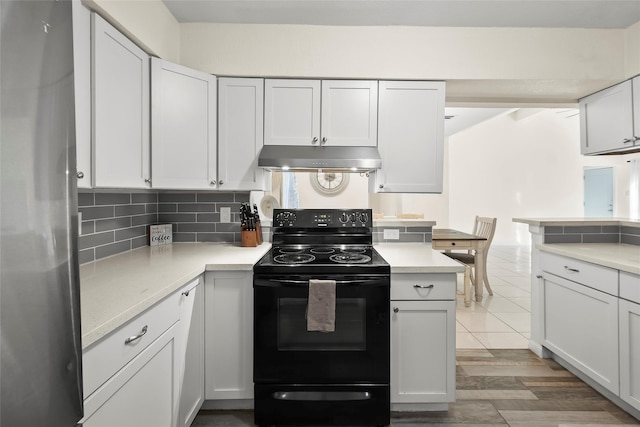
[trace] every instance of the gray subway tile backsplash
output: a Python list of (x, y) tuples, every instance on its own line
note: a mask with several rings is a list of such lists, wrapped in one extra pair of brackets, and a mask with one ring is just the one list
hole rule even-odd
[[(143, 246), (148, 245), (148, 226), (154, 224), (171, 223), (173, 227), (173, 242), (240, 242), (239, 212), (240, 204), (249, 201), (249, 193), (150, 192), (96, 192), (84, 190), (78, 194), (79, 211), (82, 215), (82, 234), (79, 238), (79, 262), (85, 263)], [(230, 207), (232, 214), (231, 223), (220, 223), (220, 207)]]
[(622, 243), (640, 246), (640, 227), (622, 226), (615, 225), (595, 226), (547, 226), (544, 230), (544, 243)]

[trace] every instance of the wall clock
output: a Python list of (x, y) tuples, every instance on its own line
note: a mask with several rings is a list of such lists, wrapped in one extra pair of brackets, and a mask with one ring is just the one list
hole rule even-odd
[(349, 180), (349, 174), (340, 172), (318, 172), (310, 174), (311, 184), (315, 190), (322, 194), (329, 195), (335, 195), (343, 191), (347, 187)]

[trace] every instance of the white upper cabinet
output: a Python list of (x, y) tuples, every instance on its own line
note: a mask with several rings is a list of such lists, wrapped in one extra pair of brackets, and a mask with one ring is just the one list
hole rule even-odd
[(320, 107), (321, 85), (319, 80), (280, 80), (266, 79), (265, 83), (264, 140), (265, 145), (302, 145), (319, 144), (320, 130)]
[(441, 193), (443, 182), (444, 116), (445, 82), (412, 81), (379, 81), (379, 109), (378, 146), (382, 160), (382, 168), (370, 176), (370, 191), (397, 193)]
[(321, 144), (348, 146), (377, 146), (378, 81), (342, 81), (324, 80), (322, 84)]
[(263, 145), (264, 139), (263, 113), (264, 97), (264, 80), (259, 78), (218, 78), (218, 188), (225, 190), (263, 190), (265, 185), (264, 178), (265, 171), (257, 166), (258, 155)]
[(73, 25), (74, 82), (75, 96), (76, 155), (76, 164), (77, 184), (78, 188), (91, 188), (92, 184), (91, 159), (91, 11), (78, 1), (72, 1)]
[(92, 13), (92, 50), (93, 106), (92, 111), (93, 123), (93, 178), (95, 187), (139, 188), (148, 188), (150, 176), (149, 103), (149, 58), (147, 54), (97, 14)]
[(151, 111), (152, 167), (152, 184), (153, 188), (174, 189), (216, 189), (216, 80), (215, 76), (153, 57), (151, 61), (152, 107)]
[(302, 80), (268, 79), (265, 82), (265, 145), (332, 145), (355, 146), (375, 146), (377, 133), (377, 81)]
[(640, 111), (634, 112), (633, 104), (637, 104), (636, 110), (640, 109), (640, 81), (636, 78), (633, 82), (629, 80), (581, 99), (579, 103), (580, 111), (581, 141), (581, 154), (593, 154), (628, 149), (635, 146), (635, 134), (640, 134)]

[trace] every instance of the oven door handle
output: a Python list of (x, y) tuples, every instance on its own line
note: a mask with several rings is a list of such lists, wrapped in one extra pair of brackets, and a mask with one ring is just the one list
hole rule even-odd
[[(287, 285), (291, 284), (292, 285), (308, 285), (309, 281), (307, 280), (282, 279), (281, 279), (266, 279), (268, 282)], [(336, 280), (336, 285), (344, 285), (357, 284), (362, 283), (366, 281), (366, 279), (362, 280)]]

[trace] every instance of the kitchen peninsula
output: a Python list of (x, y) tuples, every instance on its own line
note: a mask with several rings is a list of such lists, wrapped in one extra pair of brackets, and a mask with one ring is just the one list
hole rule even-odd
[[(199, 408), (234, 408), (252, 406), (252, 272), (253, 266), (272, 246), (266, 243), (254, 248), (245, 248), (229, 243), (175, 243), (165, 246), (140, 248), (81, 265), (81, 296), (85, 399), (85, 427), (95, 425), (98, 420), (119, 420), (126, 416), (135, 416), (141, 397), (127, 399), (127, 393), (135, 394), (136, 383), (153, 392), (144, 395), (146, 400), (168, 404), (153, 414), (160, 424), (188, 426)], [(456, 273), (464, 272), (464, 267), (431, 248), (430, 243), (382, 243), (374, 246), (391, 266), (392, 368), (392, 410), (445, 410), (455, 399), (455, 293)], [(415, 361), (420, 369), (405, 354), (427, 354), (432, 363), (432, 369), (423, 369), (422, 359)], [(418, 329), (410, 326), (418, 314), (425, 322)], [(433, 387), (418, 387), (428, 377)], [(175, 417), (169, 424), (166, 417)]]
[(532, 236), (531, 257), (531, 332), (530, 349), (540, 356), (553, 358), (621, 407), (636, 417), (640, 416), (640, 275), (640, 220), (626, 219), (570, 218), (513, 218), (514, 222), (528, 224)]

